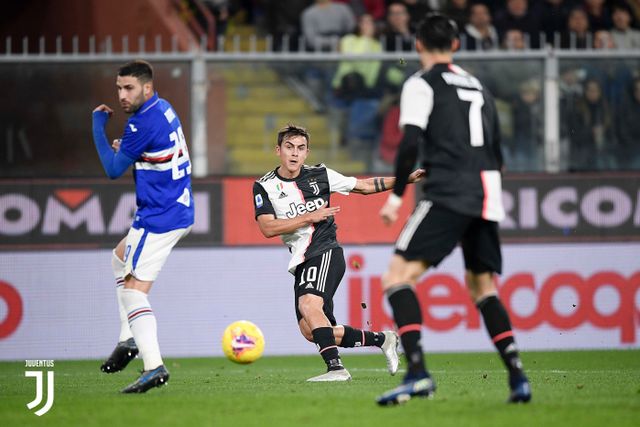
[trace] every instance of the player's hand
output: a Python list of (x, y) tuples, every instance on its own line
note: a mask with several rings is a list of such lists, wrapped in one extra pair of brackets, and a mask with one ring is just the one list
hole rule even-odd
[(379, 214), (382, 220), (385, 225), (392, 225), (398, 218), (398, 211), (402, 203), (402, 199), (393, 193), (387, 198), (387, 199)]
[(307, 214), (312, 223), (317, 223), (323, 221), (336, 214), (341, 211), (339, 206), (331, 207), (327, 207), (326, 201), (322, 206), (322, 207), (314, 211)]
[(121, 143), (121, 139), (114, 139), (111, 146), (114, 151), (117, 152), (119, 151)]
[(113, 113), (113, 110), (108, 106), (104, 104), (101, 104), (93, 110), (94, 114), (96, 112), (106, 112), (110, 117)]
[(383, 207), (380, 212), (380, 216), (382, 220), (385, 225), (391, 225), (397, 220), (398, 216), (398, 208), (394, 206), (389, 205), (389, 203), (385, 203)]
[(411, 183), (415, 183), (419, 181), (425, 176), (426, 172), (425, 170), (420, 168), (411, 173), (408, 178), (408, 182)]

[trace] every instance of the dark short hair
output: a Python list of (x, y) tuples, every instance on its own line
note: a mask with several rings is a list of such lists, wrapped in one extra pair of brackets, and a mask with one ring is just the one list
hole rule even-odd
[(629, 7), (627, 3), (618, 2), (614, 2), (612, 6), (611, 7), (611, 13), (615, 12), (617, 10), (621, 10), (628, 13), (632, 18), (634, 16), (633, 15), (630, 7)]
[(296, 136), (302, 136), (306, 139), (307, 145), (309, 145), (310, 139), (310, 135), (308, 131), (303, 127), (292, 124), (287, 125), (278, 132), (277, 143), (280, 147), (284, 140)]
[(118, 71), (118, 76), (124, 77), (125, 76), (131, 76), (136, 78), (143, 83), (149, 82), (153, 80), (153, 69), (150, 63), (146, 61), (142, 60), (135, 60), (121, 66)]
[(458, 37), (458, 28), (456, 23), (448, 17), (439, 13), (430, 13), (420, 22), (417, 33), (417, 37), (428, 51), (450, 51), (452, 42)]

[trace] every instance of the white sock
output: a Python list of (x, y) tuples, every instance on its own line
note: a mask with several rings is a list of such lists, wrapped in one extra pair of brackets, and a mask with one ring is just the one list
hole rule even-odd
[(146, 294), (140, 291), (133, 289), (122, 289), (121, 294), (124, 307), (127, 313), (130, 328), (144, 363), (144, 370), (152, 370), (163, 364), (160, 352), (157, 336), (157, 324), (155, 316), (151, 308)]
[(124, 281), (125, 283), (124, 275), (125, 263), (116, 255), (114, 249), (112, 256), (112, 266), (116, 282), (116, 290), (120, 319), (120, 329), (119, 342), (125, 341), (132, 337), (133, 337), (129, 325), (126, 312), (123, 305), (121, 294), (121, 292), (124, 288)]

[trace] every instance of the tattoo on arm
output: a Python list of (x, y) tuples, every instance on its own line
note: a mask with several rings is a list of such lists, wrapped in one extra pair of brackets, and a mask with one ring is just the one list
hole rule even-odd
[(387, 189), (384, 183), (384, 178), (380, 177), (377, 177), (373, 179), (373, 180), (375, 188), (375, 192), (382, 192), (387, 190)]

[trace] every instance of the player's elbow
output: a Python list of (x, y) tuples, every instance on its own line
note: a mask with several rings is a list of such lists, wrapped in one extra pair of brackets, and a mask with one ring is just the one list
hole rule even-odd
[(110, 169), (106, 169), (105, 171), (109, 179), (114, 180), (118, 178), (123, 174), (118, 172)]
[(271, 238), (277, 236), (277, 234), (271, 230), (260, 227), (260, 229), (262, 233), (265, 238)]

